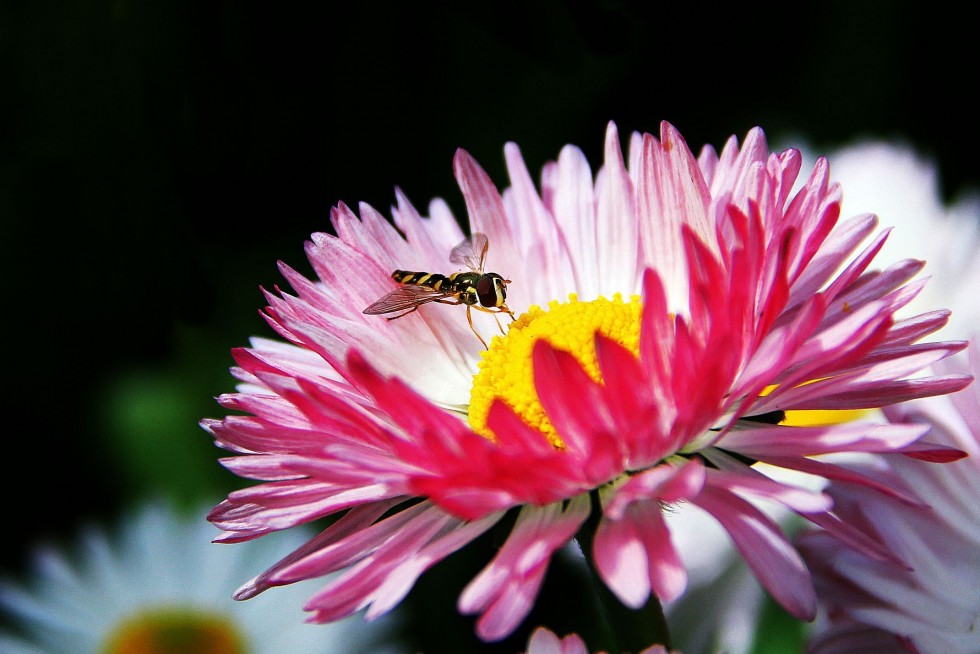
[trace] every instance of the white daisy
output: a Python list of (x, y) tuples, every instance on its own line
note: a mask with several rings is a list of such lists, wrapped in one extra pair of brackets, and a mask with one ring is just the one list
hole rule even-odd
[(256, 573), (267, 559), (292, 550), (307, 537), (304, 533), (290, 532), (235, 548), (212, 543), (216, 529), (205, 520), (203, 511), (184, 517), (158, 503), (139, 507), (122, 521), (120, 532), (113, 537), (97, 526), (83, 531), (72, 553), (50, 545), (37, 548), (31, 578), (20, 584), (9, 579), (0, 583), (0, 610), (12, 627), (0, 632), (0, 652), (7, 654), (177, 654), (259, 654), (380, 652), (368, 638), (383, 636), (388, 627), (383, 621), (368, 628), (363, 621), (341, 621), (325, 627), (302, 623), (300, 607), (307, 590), (293, 586), (274, 596), (250, 602), (235, 602), (231, 596), (241, 577)]

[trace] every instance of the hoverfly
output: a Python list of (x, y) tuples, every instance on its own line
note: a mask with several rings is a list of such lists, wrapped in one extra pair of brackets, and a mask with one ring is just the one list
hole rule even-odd
[[(471, 239), (467, 239), (452, 249), (449, 258), (451, 262), (467, 266), (470, 271), (453, 273), (447, 276), (436, 273), (395, 270), (390, 276), (401, 285), (363, 310), (363, 314), (376, 315), (404, 311), (386, 320), (397, 319), (415, 311), (422, 305), (431, 302), (456, 305), (461, 304), (466, 305), (468, 322), (471, 329), (487, 350), (487, 344), (474, 327), (471, 312), (472, 308), (492, 314), (507, 313), (514, 321), (514, 314), (506, 305), (506, 286), (511, 281), (496, 273), (483, 271), (489, 243), (485, 234), (475, 232)], [(503, 331), (498, 319), (498, 327)]]

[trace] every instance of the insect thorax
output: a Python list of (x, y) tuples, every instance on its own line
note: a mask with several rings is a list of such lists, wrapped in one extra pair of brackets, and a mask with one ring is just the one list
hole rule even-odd
[(458, 272), (450, 275), (449, 279), (451, 290), (458, 295), (459, 300), (463, 303), (469, 305), (476, 305), (479, 301), (476, 286), (482, 275), (477, 272)]

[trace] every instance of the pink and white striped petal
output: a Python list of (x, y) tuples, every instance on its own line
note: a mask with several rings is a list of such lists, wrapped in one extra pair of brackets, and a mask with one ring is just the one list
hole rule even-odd
[(572, 498), (563, 508), (560, 503), (538, 508), (526, 506), (521, 510), (511, 534), (492, 561), (473, 579), (460, 596), (458, 606), (461, 613), (482, 615), (477, 622), (477, 632), (485, 641), (499, 640), (511, 632), (530, 611), (553, 553), (569, 541), (589, 515), (591, 504), (587, 494)]

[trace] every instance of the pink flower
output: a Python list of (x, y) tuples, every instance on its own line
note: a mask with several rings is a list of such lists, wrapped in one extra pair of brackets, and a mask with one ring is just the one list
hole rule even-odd
[[(561, 639), (551, 631), (544, 627), (537, 627), (529, 639), (527, 651), (523, 654), (590, 654), (584, 641), (576, 634), (570, 634)], [(661, 645), (654, 645), (643, 650), (638, 654), (668, 654), (667, 650)], [(596, 654), (605, 654), (603, 651)]]
[[(460, 262), (463, 234), (443, 202), (434, 201), (424, 219), (399, 191), (392, 225), (374, 209), (362, 204), (359, 217), (343, 204), (331, 212), (335, 235), (315, 234), (306, 249), (318, 281), (280, 265), (296, 295), (267, 293), (266, 320), (289, 344), (262, 339), (234, 352), (239, 391), (219, 398), (223, 408), (245, 414), (202, 423), (220, 446), (237, 454), (222, 461), (232, 471), (261, 484), (234, 492), (210, 513), (225, 542), (243, 541), (330, 515), (344, 513), (312, 541), (241, 588), (235, 597), (243, 600), (276, 585), (343, 571), (306, 604), (314, 622), (332, 621), (364, 609), (369, 620), (395, 607), (425, 570), (483, 533), (514, 508), (518, 519), (498, 554), (460, 595), (459, 610), (478, 615), (477, 632), (485, 640), (503, 639), (528, 615), (553, 553), (575, 536), (592, 511), (599, 519), (590, 556), (604, 581), (626, 606), (639, 607), (653, 594), (667, 602), (683, 593), (687, 578), (663, 515), (673, 503), (692, 502), (718, 519), (765, 588), (791, 613), (809, 620), (817, 610), (810, 577), (801, 556), (754, 501), (779, 502), (879, 559), (890, 559), (889, 551), (837, 516), (825, 494), (775, 481), (752, 466), (760, 462), (831, 478), (854, 474), (812, 456), (838, 452), (923, 451), (950, 458), (945, 449), (918, 444), (924, 425), (859, 423), (813, 427), (778, 425), (783, 410), (865, 408), (959, 390), (969, 376), (914, 376), (966, 344), (917, 342), (946, 323), (948, 312), (938, 310), (900, 321), (892, 316), (921, 290), (920, 261), (905, 260), (880, 271), (869, 266), (885, 239), (871, 214), (838, 221), (840, 188), (828, 182), (828, 163), (820, 159), (799, 192), (791, 192), (801, 165), (798, 151), (770, 154), (762, 130), (752, 129), (740, 147), (733, 136), (718, 155), (710, 146), (696, 159), (678, 132), (663, 122), (660, 137), (633, 134), (625, 161), (614, 125), (606, 133), (605, 163), (594, 178), (581, 152), (570, 146), (544, 168), (538, 192), (515, 145), (504, 148), (511, 184), (501, 195), (469, 154), (459, 151), (453, 164), (474, 232), (489, 240), (486, 268), (509, 282), (485, 287), (476, 312), (432, 301), (390, 322), (362, 311), (399, 300), (434, 300), (454, 282), (410, 272), (450, 274)], [(398, 280), (422, 284), (404, 291)]]
[[(940, 467), (898, 455), (885, 455), (887, 466), (878, 461), (852, 467), (868, 477), (907, 488), (908, 494), (923, 501), (912, 505), (897, 498), (884, 498), (860, 487), (837, 483), (829, 488), (840, 516), (879, 538), (904, 564), (871, 560), (825, 532), (809, 533), (800, 539), (802, 551), (814, 571), (819, 599), (827, 611), (810, 648), (815, 653), (870, 651), (875, 643), (894, 651), (945, 654), (974, 654), (980, 651), (980, 443), (980, 389), (975, 385), (955, 395), (918, 400), (886, 408), (886, 414), (895, 424), (919, 424), (927, 427), (930, 440), (967, 451), (969, 458)], [(970, 348), (969, 371), (975, 374), (980, 368), (980, 353)], [(942, 361), (946, 370), (968, 370), (964, 359)]]

